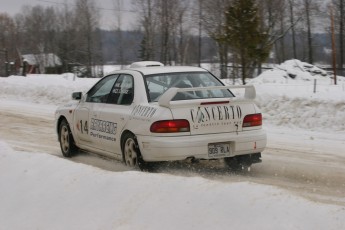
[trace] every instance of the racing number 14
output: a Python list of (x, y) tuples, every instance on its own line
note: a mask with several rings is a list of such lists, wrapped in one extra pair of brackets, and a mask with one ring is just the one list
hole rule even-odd
[(89, 132), (88, 127), (88, 123), (86, 120), (84, 123), (84, 128), (83, 126), (83, 122), (84, 121), (80, 120), (80, 127), (81, 133), (82, 133), (86, 132), (88, 135), (88, 130)]

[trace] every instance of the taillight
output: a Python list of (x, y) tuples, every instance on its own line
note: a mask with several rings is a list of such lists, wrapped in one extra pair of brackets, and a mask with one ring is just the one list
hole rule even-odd
[(188, 120), (184, 120), (180, 119), (182, 120), (169, 120), (157, 121), (152, 124), (150, 128), (150, 131), (154, 133), (166, 133), (185, 132), (189, 132), (190, 130), (190, 126)]
[(256, 114), (254, 114), (246, 115), (243, 120), (243, 124), (242, 127), (246, 127), (261, 126), (262, 124), (262, 114), (260, 113)]

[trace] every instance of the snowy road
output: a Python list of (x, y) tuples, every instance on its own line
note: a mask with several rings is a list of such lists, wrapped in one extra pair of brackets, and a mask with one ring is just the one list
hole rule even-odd
[[(345, 152), (343, 148), (345, 141), (342, 135), (331, 134), (316, 132), (301, 132), (284, 129), (283, 131), (276, 127), (266, 127), (268, 134), (268, 147), (263, 154), (263, 162), (252, 167), (250, 172), (242, 174), (234, 174), (224, 169), (220, 163), (196, 164), (191, 167), (183, 164), (174, 164), (167, 168), (161, 169), (161, 173), (170, 173), (175, 175), (203, 177), (214, 180), (228, 182), (249, 181), (261, 184), (273, 185), (291, 191), (296, 194), (320, 202), (341, 205), (345, 206)], [(10, 144), (13, 150), (49, 154), (61, 157), (59, 146), (54, 129), (54, 106), (41, 111), (42, 105), (28, 104), (27, 108), (22, 106), (20, 111), (14, 102), (9, 100), (0, 102), (0, 138)], [(101, 158), (91, 154), (82, 153), (70, 160), (76, 162), (86, 164), (112, 171), (124, 171), (129, 170), (120, 162)]]

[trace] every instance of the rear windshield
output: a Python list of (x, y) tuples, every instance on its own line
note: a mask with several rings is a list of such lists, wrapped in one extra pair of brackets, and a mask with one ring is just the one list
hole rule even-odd
[[(198, 87), (219, 86), (223, 86), (223, 83), (210, 73), (206, 72), (184, 72), (182, 73), (165, 73), (145, 76), (145, 79), (148, 91), (148, 98), (150, 102), (158, 101), (159, 97), (170, 88), (174, 87), (177, 88), (193, 88)], [(177, 93), (173, 99), (174, 101), (179, 100), (204, 99), (207, 98), (224, 98), (235, 97), (229, 90), (225, 89), (220, 89), (218, 90), (196, 91), (185, 92), (181, 92)]]

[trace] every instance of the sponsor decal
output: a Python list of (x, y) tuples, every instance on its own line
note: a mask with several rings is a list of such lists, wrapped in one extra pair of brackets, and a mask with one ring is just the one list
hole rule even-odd
[(215, 106), (199, 107), (196, 109), (191, 109), (190, 112), (192, 123), (193, 128), (196, 129), (215, 126), (224, 126), (235, 125), (237, 128), (242, 122), (242, 110), (240, 106), (224, 105), (226, 106)]
[(90, 133), (91, 137), (102, 139), (109, 141), (116, 141), (115, 135), (117, 132), (117, 123), (92, 118), (91, 121), (90, 129), (91, 131)]
[(128, 94), (131, 92), (127, 89), (122, 89), (117, 88), (113, 89), (112, 93), (119, 94)]
[(90, 134), (91, 137), (107, 140), (112, 141), (116, 141), (115, 135), (117, 131), (117, 123), (113, 123), (113, 122), (96, 119), (92, 118), (90, 126), (89, 127), (88, 121), (84, 121), (80, 120), (76, 125), (77, 130), (83, 134)]
[(227, 105), (223, 106), (200, 107), (196, 109), (191, 109), (190, 111), (192, 122), (196, 124), (203, 124), (203, 126), (227, 125), (232, 123), (231, 122), (231, 121), (236, 120), (241, 120), (242, 116), (242, 111), (240, 106), (236, 106)]
[(115, 135), (117, 131), (117, 123), (113, 123), (113, 122), (96, 119), (92, 118), (91, 121), (90, 130), (97, 131), (109, 134)]
[(152, 118), (156, 112), (157, 110), (157, 108), (147, 106), (137, 105), (133, 110), (131, 116), (133, 117), (148, 118)]
[(114, 141), (115, 143), (116, 139), (117, 138), (109, 136), (101, 134), (102, 133), (95, 133), (91, 131), (90, 134), (92, 137), (106, 140), (110, 141)]

